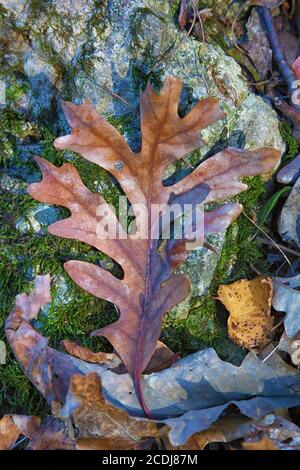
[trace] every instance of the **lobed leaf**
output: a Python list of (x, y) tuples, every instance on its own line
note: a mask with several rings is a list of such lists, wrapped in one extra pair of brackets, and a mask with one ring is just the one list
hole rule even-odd
[[(69, 163), (59, 168), (37, 158), (43, 174), (43, 181), (29, 186), (29, 193), (40, 201), (66, 206), (71, 212), (71, 216), (50, 226), (48, 231), (55, 235), (77, 239), (95, 247), (114, 259), (123, 268), (124, 276), (121, 281), (100, 267), (77, 261), (70, 261), (65, 264), (65, 268), (74, 281), (87, 291), (115, 303), (119, 308), (120, 316), (117, 322), (93, 333), (105, 336), (112, 344), (134, 381), (136, 392), (145, 411), (149, 416), (149, 411), (143, 397), (141, 385), (141, 375), (146, 368), (155, 350), (160, 334), (163, 315), (175, 305), (185, 299), (189, 292), (189, 281), (185, 276), (174, 274), (174, 270), (187, 258), (185, 243), (167, 243), (163, 249), (158, 250), (159, 242), (153, 235), (153, 230), (161, 222), (162, 213), (152, 215), (151, 210), (154, 204), (165, 205), (171, 210), (177, 204), (183, 214), (185, 204), (197, 205), (233, 196), (248, 187), (239, 180), (245, 176), (252, 176), (269, 172), (278, 164), (281, 152), (269, 148), (247, 151), (227, 149), (202, 163), (191, 174), (172, 186), (164, 186), (163, 181), (166, 167), (202, 145), (199, 132), (218, 119), (224, 117), (216, 98), (201, 99), (183, 119), (178, 116), (178, 106), (182, 85), (180, 80), (168, 77), (160, 94), (156, 94), (149, 83), (140, 97), (141, 113), (142, 147), (139, 153), (132, 152), (125, 140), (104, 118), (99, 115), (90, 102), (78, 106), (71, 103), (64, 103), (65, 114), (72, 129), (72, 134), (56, 139), (55, 146), (60, 149), (68, 149), (79, 153), (88, 160), (106, 169), (117, 179), (132, 205), (143, 204), (149, 216), (145, 223), (146, 237), (138, 238), (134, 236), (100, 239), (97, 235), (97, 207), (102, 207), (116, 224), (118, 233), (125, 235), (113, 212), (106, 204), (102, 197), (89, 191), (83, 184), (76, 170)], [(240, 206), (231, 204), (208, 214), (204, 220), (204, 234), (225, 229), (241, 212)], [(199, 234), (196, 238), (200, 247), (205, 238)]]

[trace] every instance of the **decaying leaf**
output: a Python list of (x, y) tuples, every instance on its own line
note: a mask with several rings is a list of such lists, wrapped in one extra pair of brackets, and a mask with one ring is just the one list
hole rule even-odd
[(258, 347), (267, 341), (267, 337), (273, 326), (273, 317), (270, 316), (273, 291), (273, 284), (270, 278), (260, 276), (252, 280), (243, 279), (235, 282), (229, 285), (221, 285), (218, 290), (218, 298), (225, 306), (230, 313), (228, 320), (228, 333), (230, 338), (236, 343), (243, 347), (250, 349)]
[(168, 428), (163, 428), (162, 433), (162, 439), (165, 446), (168, 450), (176, 449), (187, 450), (203, 450), (208, 444), (217, 443), (227, 443), (251, 435), (255, 433), (255, 422), (246, 418), (242, 417), (237, 414), (236, 416), (229, 416), (225, 418), (221, 418), (215, 423), (210, 426), (207, 430), (194, 434), (184, 445), (177, 447), (172, 446), (168, 438)]
[[(69, 163), (59, 168), (38, 157), (37, 161), (43, 173), (43, 181), (29, 185), (28, 192), (37, 200), (67, 207), (71, 213), (70, 217), (50, 225), (49, 232), (54, 235), (80, 240), (102, 251), (112, 258), (123, 268), (124, 278), (120, 280), (98, 266), (83, 261), (69, 261), (63, 266), (75, 282), (89, 293), (114, 303), (121, 312), (117, 322), (92, 334), (104, 336), (109, 340), (133, 379), (137, 395), (147, 415), (151, 414), (143, 398), (141, 378), (153, 354), (160, 335), (163, 314), (188, 296), (190, 285), (189, 280), (181, 274), (174, 275), (173, 270), (186, 260), (188, 252), (184, 240), (170, 240), (162, 251), (158, 252), (159, 239), (152, 239), (153, 230), (158, 226), (161, 219), (160, 215), (149, 217), (153, 204), (165, 204), (171, 209), (176, 203), (184, 213), (184, 205), (216, 201), (239, 193), (248, 187), (240, 181), (243, 176), (253, 176), (271, 171), (278, 163), (281, 152), (269, 148), (247, 151), (227, 149), (202, 163), (190, 174), (172, 186), (164, 186), (163, 179), (166, 167), (201, 146), (200, 131), (223, 116), (216, 98), (207, 98), (200, 101), (189, 114), (182, 118), (178, 117), (178, 106), (182, 85), (179, 79), (168, 78), (160, 94), (156, 94), (149, 83), (141, 97), (142, 150), (139, 154), (134, 153), (116, 129), (97, 113), (89, 101), (79, 106), (69, 103), (64, 103), (64, 110), (73, 134), (56, 139), (55, 146), (59, 149), (68, 149), (79, 153), (88, 160), (101, 166), (108, 171), (117, 179), (132, 205), (139, 204), (148, 209), (148, 219), (144, 227), (147, 236), (138, 238), (133, 235), (127, 235), (112, 210), (100, 195), (90, 192), (83, 184), (76, 169)], [(239, 204), (230, 203), (220, 208), (209, 212), (204, 217), (204, 234), (222, 231), (240, 214), (241, 208)], [(100, 238), (97, 228), (105, 216), (99, 216), (99, 208), (104, 210), (109, 219), (114, 221), (119, 238)], [(198, 247), (203, 244), (203, 237), (199, 235), (197, 239)], [(188, 240), (191, 234), (188, 230), (185, 235)]]
[[(126, 372), (126, 370), (122, 364), (119, 357), (114, 353), (105, 353), (101, 352), (95, 353), (89, 349), (81, 346), (73, 342), (64, 340), (62, 344), (65, 350), (70, 354), (84, 361), (94, 363), (103, 364), (105, 365), (115, 372), (120, 373)], [(176, 362), (179, 358), (179, 356), (168, 348), (165, 344), (160, 341), (158, 341), (153, 355), (145, 371), (147, 374), (161, 370), (170, 366)]]
[(62, 346), (64, 347), (65, 351), (69, 353), (69, 354), (87, 362), (101, 364), (111, 364), (111, 367), (118, 367), (120, 364), (120, 360), (117, 355), (113, 353), (109, 353), (99, 352), (96, 353), (85, 347), (83, 347), (72, 341), (66, 340), (62, 340)]
[[(208, 429), (231, 404), (237, 406), (244, 415), (256, 420), (278, 408), (289, 408), (300, 405), (300, 372), (285, 365), (283, 361), (279, 364), (275, 361), (277, 354), (272, 354), (272, 362), (262, 362), (252, 353), (248, 354), (240, 367), (221, 361), (213, 349), (206, 349), (176, 362), (173, 366), (163, 370), (143, 377), (143, 384), (145, 397), (157, 422), (166, 423), (171, 429), (169, 436), (172, 446), (184, 445), (195, 433)], [(125, 411), (132, 417), (143, 417), (144, 415), (134, 391), (132, 380), (128, 374), (116, 374), (104, 365), (88, 363), (67, 354), (56, 351), (48, 346), (46, 339), (36, 332), (28, 322), (19, 304), (19, 309), (14, 308), (6, 322), (6, 333), (12, 348), (24, 372), (43, 395), (57, 414), (65, 402), (74, 374), (83, 376), (95, 373), (101, 378), (104, 401)], [(26, 298), (26, 305), (30, 304), (30, 298), (35, 299), (35, 294)], [(27, 315), (33, 318), (28, 309)]]
[(31, 450), (72, 450), (76, 448), (76, 442), (75, 444), (74, 434), (71, 424), (68, 425), (66, 422), (60, 419), (52, 417), (47, 417), (45, 421), (31, 434), (29, 443), (26, 449)]
[[(251, 442), (257, 443), (261, 441), (262, 437), (266, 438), (278, 449), (297, 449), (300, 444), (300, 428), (290, 421), (281, 416), (270, 414), (259, 420), (253, 420), (242, 417), (236, 413), (232, 413), (232, 415), (220, 419), (206, 430), (193, 435), (184, 446), (178, 447), (183, 450), (202, 450), (208, 445), (214, 443), (230, 443), (241, 440), (246, 441), (247, 444)], [(163, 427), (162, 434), (163, 442), (167, 449), (179, 449), (171, 445), (167, 435), (167, 430)]]
[(289, 66), (292, 67), (296, 60), (298, 55), (299, 49), (299, 40), (295, 35), (288, 31), (283, 30), (278, 32), (279, 39), (281, 44), (287, 61)]
[(19, 436), (22, 435), (26, 436), (27, 438), (31, 438), (31, 437), (40, 425), (40, 419), (37, 417), (33, 417), (22, 415), (5, 415), (0, 421), (0, 450), (7, 450), (11, 448), (16, 442)]
[(300, 305), (300, 291), (295, 289), (300, 287), (300, 275), (289, 278), (275, 278), (274, 287), (273, 307), (279, 312), (285, 312), (286, 314), (284, 322), (285, 327), (285, 331), (288, 337), (292, 338), (297, 335), (300, 330), (300, 317), (299, 313)]
[[(96, 449), (99, 449), (101, 445), (106, 449), (115, 450), (119, 450), (122, 443), (122, 448), (135, 449), (141, 448), (145, 440), (152, 444), (155, 437), (159, 438), (158, 427), (154, 422), (130, 418), (126, 412), (113, 406), (105, 401), (102, 395), (100, 377), (95, 373), (87, 375), (76, 375), (72, 377), (69, 390), (64, 407), (61, 413), (62, 416), (72, 417), (72, 421), (79, 432), (80, 440), (78, 444), (81, 448), (89, 443), (86, 439), (95, 437), (98, 441)], [(102, 443), (100, 439), (105, 439)]]

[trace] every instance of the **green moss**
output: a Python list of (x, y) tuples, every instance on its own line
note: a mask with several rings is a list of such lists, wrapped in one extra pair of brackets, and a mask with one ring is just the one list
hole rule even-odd
[[(23, 140), (38, 133), (37, 128), (34, 124), (29, 123), (25, 120), (21, 114), (13, 110), (11, 107), (7, 106), (0, 114), (0, 164), (6, 167), (10, 158), (14, 155), (16, 158), (17, 152), (17, 143), (19, 140)], [(13, 93), (17, 93), (16, 90), (10, 92)]]
[(280, 124), (279, 128), (281, 135), (283, 139), (286, 144), (287, 148), (285, 155), (284, 155), (282, 160), (282, 164), (285, 164), (295, 158), (295, 157), (298, 153), (298, 145), (297, 141), (293, 135), (293, 132), (291, 127), (286, 121), (282, 121)]
[[(103, 264), (118, 276), (121, 270), (103, 254), (83, 243), (52, 236), (47, 233), (45, 225), (41, 225), (42, 230), (36, 234), (28, 223), (28, 230), (19, 231), (16, 227), (18, 221), (23, 220), (28, 222), (33, 211), (39, 207), (39, 203), (24, 193), (25, 183), (19, 180), (17, 195), (7, 192), (0, 194), (0, 203), (2, 218), (0, 233), (1, 248), (0, 257), (0, 295), (1, 299), (0, 322), (0, 338), (6, 342), (4, 335), (4, 323), (18, 293), (31, 291), (34, 275), (50, 273), (52, 278), (52, 286), (51, 290), (53, 302), (42, 310), (36, 326), (42, 334), (48, 337), (51, 345), (58, 348), (62, 339), (78, 340), (81, 344), (96, 350), (111, 350), (110, 345), (102, 338), (90, 338), (88, 333), (115, 321), (117, 317), (115, 307), (111, 304), (96, 298), (86, 293), (73, 282), (64, 271), (63, 262), (72, 259), (84, 260), (97, 264)], [(35, 413), (42, 414), (48, 411), (46, 403), (26, 378), (11, 353), (7, 343), (7, 365), (0, 367), (1, 396), (0, 401), (1, 410), (19, 413)], [(92, 191), (99, 190), (109, 203), (117, 207), (120, 190), (111, 176), (98, 166), (88, 162), (74, 153), (58, 151), (53, 146), (54, 137), (48, 129), (35, 129), (39, 134), (39, 139), (42, 143), (40, 155), (57, 166), (71, 160), (85, 183)], [(6, 170), (31, 175), (39, 171), (34, 160), (21, 159), (18, 153), (18, 144), (27, 140), (27, 129), (32, 125), (10, 108), (2, 114), (1, 136), (7, 138), (11, 145), (12, 150), (5, 162)], [(69, 215), (67, 210), (56, 208), (62, 219)], [(17, 100), (20, 92), (16, 89), (11, 91), (11, 96)], [(118, 128), (126, 125), (118, 122)]]

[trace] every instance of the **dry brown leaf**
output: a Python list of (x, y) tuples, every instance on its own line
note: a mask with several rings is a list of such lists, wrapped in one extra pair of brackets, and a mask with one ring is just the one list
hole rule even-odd
[[(202, 98), (183, 119), (178, 114), (178, 106), (182, 88), (182, 82), (175, 78), (167, 78), (159, 95), (155, 93), (149, 82), (140, 99), (141, 113), (142, 144), (140, 153), (134, 153), (123, 138), (113, 126), (100, 116), (89, 101), (79, 106), (65, 102), (63, 108), (73, 133), (55, 140), (56, 149), (77, 151), (85, 158), (109, 171), (118, 181), (132, 205), (138, 204), (146, 209), (148, 220), (138, 226), (146, 233), (138, 237), (126, 233), (114, 212), (103, 197), (90, 191), (83, 183), (76, 169), (68, 163), (59, 168), (40, 158), (37, 161), (43, 173), (43, 181), (28, 186), (28, 192), (37, 200), (66, 207), (72, 212), (69, 218), (55, 222), (47, 228), (51, 234), (79, 240), (100, 250), (116, 261), (124, 271), (124, 279), (119, 279), (99, 266), (86, 262), (74, 260), (66, 262), (64, 266), (71, 278), (81, 287), (91, 294), (114, 303), (121, 314), (116, 322), (92, 333), (106, 337), (115, 349), (133, 379), (137, 396), (147, 416), (152, 416), (143, 397), (141, 378), (153, 354), (160, 335), (163, 315), (174, 306), (186, 298), (190, 290), (190, 282), (186, 276), (174, 272), (178, 266), (186, 260), (190, 250), (184, 240), (168, 240), (164, 249), (159, 252), (159, 238), (153, 234), (160, 224), (160, 213), (151, 217), (153, 205), (165, 205), (171, 209), (178, 205), (182, 213), (186, 204), (191, 204), (195, 207), (204, 201), (208, 203), (235, 195), (248, 188), (241, 181), (243, 177), (267, 173), (276, 167), (280, 158), (280, 152), (270, 147), (247, 151), (228, 148), (201, 163), (194, 171), (175, 184), (167, 186), (163, 183), (166, 167), (201, 146), (202, 140), (199, 133), (224, 115), (216, 98)], [(206, 213), (204, 217), (204, 235), (222, 231), (240, 215), (241, 208), (240, 204), (231, 203)], [(115, 236), (99, 236), (99, 218), (104, 226), (108, 218), (114, 222)], [(204, 237), (201, 232), (197, 237), (198, 247), (203, 245)], [(192, 221), (185, 239), (191, 239)], [(99, 208), (105, 215), (99, 217)]]
[(103, 438), (95, 438), (81, 438), (77, 439), (76, 444), (76, 449), (79, 450), (142, 450), (148, 450), (159, 447), (157, 442), (155, 439), (147, 438), (137, 442), (131, 441), (127, 439), (117, 438), (119, 439)]
[(168, 428), (163, 428), (161, 432), (162, 434), (162, 440), (166, 448), (170, 450), (174, 449), (187, 450), (203, 450), (208, 444), (215, 443), (228, 443), (256, 433), (255, 423), (251, 420), (244, 418), (239, 415), (237, 416), (222, 418), (212, 425), (206, 430), (195, 434), (189, 439), (185, 445), (176, 448), (172, 446), (168, 438)]
[(81, 346), (76, 343), (72, 341), (67, 340), (63, 340), (61, 343), (67, 353), (80, 359), (87, 362), (102, 364), (110, 364), (115, 365), (115, 361), (117, 361), (117, 365), (121, 364), (119, 359), (117, 355), (113, 353), (109, 353), (99, 352), (95, 353), (88, 348)]
[[(66, 352), (84, 361), (93, 363), (104, 364), (109, 367), (109, 369), (117, 373), (126, 373), (126, 370), (117, 354), (100, 352), (95, 353), (89, 349), (81, 346), (71, 341), (65, 340), (61, 342)], [(163, 342), (159, 341), (158, 340), (155, 351), (145, 371), (146, 374), (157, 372), (174, 364), (179, 359), (179, 355), (170, 350)]]
[(26, 449), (29, 450), (70, 450), (75, 449), (75, 441), (73, 437), (70, 436), (74, 433), (69, 431), (69, 427), (65, 421), (52, 417), (47, 417), (43, 424), (38, 427), (35, 432), (31, 434), (29, 443)]
[(0, 421), (0, 450), (9, 450), (16, 442), (18, 438), (21, 434), (29, 438), (30, 438), (39, 426), (40, 424), (40, 419), (34, 416), (16, 415), (5, 415)]
[(228, 333), (230, 338), (239, 345), (248, 349), (256, 348), (265, 343), (273, 325), (273, 317), (270, 316), (273, 291), (273, 284), (270, 278), (260, 276), (252, 280), (243, 279), (235, 282), (229, 285), (220, 285), (218, 291), (218, 297), (230, 313), (228, 320)]
[(272, 440), (267, 437), (263, 437), (261, 440), (254, 442), (245, 442), (242, 444), (244, 450), (257, 451), (266, 451), (279, 450)]
[[(159, 431), (157, 425), (153, 422), (129, 417), (126, 412), (113, 406), (105, 401), (102, 395), (100, 378), (95, 372), (85, 376), (79, 375), (74, 375), (71, 380), (70, 387), (66, 400), (65, 406), (62, 410), (62, 415), (70, 417), (78, 430), (80, 439), (77, 444), (79, 448), (87, 448), (92, 445), (97, 445), (96, 449), (119, 449), (122, 444), (122, 448), (135, 449), (140, 449), (146, 444), (152, 446), (155, 438), (159, 439)], [(92, 438), (97, 437), (97, 444)]]

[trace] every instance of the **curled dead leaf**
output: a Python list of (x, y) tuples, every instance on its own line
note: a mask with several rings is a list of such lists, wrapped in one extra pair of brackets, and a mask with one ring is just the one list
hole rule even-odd
[(270, 314), (273, 291), (273, 284), (270, 278), (260, 276), (252, 280), (243, 279), (235, 282), (229, 285), (220, 285), (218, 291), (218, 298), (230, 313), (228, 320), (228, 333), (230, 338), (239, 345), (248, 349), (256, 348), (265, 343), (273, 325), (273, 318)]
[[(89, 349), (81, 346), (72, 341), (62, 340), (62, 345), (68, 353), (86, 362), (103, 364), (115, 373), (125, 373), (126, 370), (117, 354), (115, 353), (109, 353), (99, 352), (95, 353)], [(145, 371), (146, 374), (148, 374), (159, 371), (172, 365), (179, 359), (179, 355), (170, 350), (162, 341), (158, 341), (153, 355)]]

